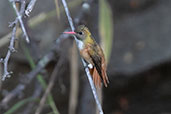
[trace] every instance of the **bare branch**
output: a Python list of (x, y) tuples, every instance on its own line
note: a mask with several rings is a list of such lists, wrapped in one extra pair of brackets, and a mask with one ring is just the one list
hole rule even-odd
[(30, 15), (31, 11), (32, 11), (35, 4), (37, 0), (31, 0), (27, 7), (27, 9), (25, 11), (25, 15), (28, 16)]
[[(84, 66), (86, 74), (87, 74), (88, 79), (91, 86), (92, 91), (97, 105), (99, 110), (100, 114), (103, 114), (103, 112), (99, 99), (97, 95), (96, 89), (94, 85), (93, 81), (88, 68), (86, 63), (82, 58), (82, 62)], [(65, 12), (67, 16), (72, 32), (73, 30), (74, 32), (75, 28), (73, 24), (72, 18), (71, 18), (69, 10), (67, 4), (65, 0), (62, 0), (63, 5), (65, 10)], [(80, 43), (74, 35), (74, 38), (77, 44), (77, 47), (79, 47), (79, 43)]]
[[(32, 98), (35, 99), (40, 98), (40, 96), (42, 92), (43, 89), (39, 82), (36, 80), (35, 83), (34, 91), (32, 95)], [(30, 113), (34, 110), (31, 110), (35, 107), (33, 106), (36, 106), (36, 102), (30, 102), (26, 107), (21, 114), (32, 114)]]
[[(23, 17), (23, 13), (25, 9), (25, 5), (26, 5), (26, 3), (25, 0), (21, 0), (21, 8), (20, 9), (21, 12), (19, 13), (17, 7), (16, 7), (15, 1), (12, 1), (12, 6), (13, 6), (13, 8), (14, 8), (15, 12), (16, 12), (17, 18), (19, 20), (21, 27), (22, 30), (24, 35), (26, 39), (26, 40), (29, 43), (30, 41), (23, 22), (23, 24), (22, 17)], [(21, 13), (22, 12), (22, 13)]]
[(20, 2), (22, 0), (8, 0), (11, 2)]
[[(12, 2), (12, 5), (17, 15), (17, 19), (16, 17), (15, 21), (11, 22), (9, 25), (9, 27), (13, 27), (13, 30), (11, 35), (10, 44), (8, 51), (5, 58), (3, 60), (1, 57), (0, 62), (3, 63), (4, 70), (3, 70), (4, 72), (3, 73), (2, 80), (4, 80), (8, 77), (10, 77), (12, 73), (11, 70), (9, 73), (8, 68), (8, 64), (10, 57), (13, 52), (17, 52), (16, 51), (14, 48), (15, 38), (17, 26), (18, 21), (19, 21), (23, 32), (25, 37), (26, 37), (26, 41), (29, 42), (29, 39), (24, 26), (22, 19), (23, 14), (25, 9), (25, 4), (26, 6), (25, 0), (19, 0), (21, 1), (17, 0), (9, 0), (9, 2)], [(18, 10), (16, 6), (15, 2), (19, 2), (21, 3), (20, 12), (18, 12)]]
[(77, 105), (78, 101), (78, 96), (79, 86), (79, 82), (78, 73), (79, 75), (78, 71), (79, 73), (78, 69), (79, 71), (78, 66), (78, 54), (76, 48), (77, 48), (75, 42), (74, 42), (71, 50), (71, 54), (70, 65), (71, 72), (70, 85), (70, 92), (69, 97), (70, 95), (69, 100), (69, 114), (75, 114), (76, 112)]
[(2, 75), (2, 80), (5, 80), (8, 76), (9, 78), (12, 72), (9, 72), (8, 69), (8, 62), (12, 52), (15, 52), (14, 45), (15, 39), (16, 29), (17, 27), (16, 26), (13, 28), (12, 35), (10, 42), (10, 45), (6, 56), (5, 59), (3, 59), (1, 58), (0, 62), (2, 62), (4, 66), (3, 77)]
[(22, 77), (24, 78), (21, 79), (21, 83), (17, 85), (15, 89), (14, 89), (10, 92), (2, 99), (1, 104), (0, 102), (1, 108), (2, 108), (6, 106), (7, 106), (8, 103), (14, 98), (19, 95), (20, 95), (27, 85), (28, 84), (29, 84), (38, 73), (50, 62), (48, 61), (52, 61), (54, 58), (54, 54), (53, 52), (49, 52), (48, 54), (41, 59), (35, 69), (26, 75)]
[(26, 87), (22, 84), (19, 84), (17, 87), (6, 95), (5, 98), (3, 98), (0, 104), (0, 108), (6, 108), (7, 107), (7, 103), (13, 98), (16, 96), (21, 94), (21, 93), (25, 88)]
[(22, 92), (25, 88), (27, 85), (28, 84), (29, 84), (38, 73), (42, 71), (42, 68), (43, 70), (45, 66), (46, 68), (46, 66), (50, 61), (54, 60), (55, 56), (56, 53), (60, 46), (59, 43), (60, 45), (61, 41), (66, 40), (64, 39), (68, 38), (68, 35), (64, 34), (62, 34), (57, 38), (56, 43), (52, 48), (50, 52), (49, 52), (43, 57), (40, 60), (34, 70), (33, 70), (26, 75), (21, 79), (21, 83), (19, 84), (10, 92), (3, 98), (0, 104), (2, 106), (1, 108), (5, 107), (10, 101), (21, 93), (22, 93)]
[(49, 83), (43, 96), (41, 99), (40, 104), (39, 102), (39, 106), (36, 111), (35, 114), (40, 114), (46, 101), (46, 99), (51, 90), (53, 86), (58, 73), (61, 66), (63, 62), (62, 63), (62, 59), (59, 59), (59, 61), (56, 65), (52, 73)]

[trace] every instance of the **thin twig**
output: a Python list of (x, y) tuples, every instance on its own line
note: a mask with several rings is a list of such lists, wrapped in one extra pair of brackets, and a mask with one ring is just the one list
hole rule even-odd
[(45, 105), (46, 99), (51, 90), (53, 86), (58, 73), (60, 68), (62, 64), (62, 59), (59, 59), (59, 61), (56, 65), (52, 73), (49, 83), (43, 96), (40, 101), (39, 106), (36, 111), (35, 114), (40, 114), (42, 110), (44, 105)]
[(33, 79), (49, 62), (50, 60), (51, 62), (54, 58), (54, 53), (50, 52), (48, 54), (41, 59), (35, 69), (31, 71), (31, 72), (24, 76), (23, 77), (21, 80), (23, 81), (14, 88), (16, 89), (14, 89), (10, 92), (9, 92), (2, 100), (0, 104), (2, 109), (4, 107), (5, 108), (10, 101), (17, 96), (20, 95), (25, 88)]
[(0, 104), (1, 108), (6, 108), (8, 104), (11, 100), (17, 96), (19, 96), (25, 88), (33, 79), (38, 73), (42, 71), (42, 68), (43, 70), (45, 66), (46, 68), (46, 66), (50, 61), (54, 60), (56, 52), (59, 51), (60, 43), (67, 38), (68, 38), (68, 35), (64, 34), (62, 34), (57, 38), (56, 43), (53, 47), (50, 52), (49, 52), (43, 57), (40, 60), (34, 70), (33, 70), (26, 75), (25, 74), (21, 80), (21, 83), (20, 83), (10, 92), (1, 100)]
[(30, 15), (31, 11), (32, 11), (35, 4), (37, 0), (31, 0), (28, 5), (26, 10), (25, 11), (25, 15), (28, 16)]
[(17, 87), (6, 95), (5, 98), (3, 98), (0, 104), (0, 108), (7, 108), (8, 105), (7, 104), (10, 100), (11, 102), (11, 98), (12, 99), (18, 95), (19, 96), (25, 88), (25, 85), (23, 84), (19, 84)]
[[(33, 100), (34, 99), (38, 99), (40, 96), (43, 89), (41, 85), (40, 86), (40, 82), (39, 84), (37, 80), (36, 79), (35, 84), (34, 91), (32, 95)], [(30, 114), (32, 110), (36, 104), (36, 102), (30, 102), (23, 111), (22, 114)]]
[[(86, 74), (87, 74), (88, 79), (91, 86), (92, 91), (97, 105), (99, 110), (100, 114), (103, 114), (103, 112), (99, 99), (97, 95), (96, 89), (94, 85), (93, 81), (88, 68), (86, 63), (82, 58), (82, 62), (84, 66)], [(73, 30), (74, 32), (75, 28), (73, 24), (72, 18), (71, 18), (69, 10), (67, 4), (65, 0), (62, 0), (63, 5), (65, 10), (65, 12), (67, 16), (72, 32)], [(74, 35), (74, 38), (77, 44), (77, 46), (79, 46), (79, 42), (80, 43)]]
[(11, 2), (20, 2), (22, 0), (8, 0)]
[(46, 68), (46, 66), (50, 61), (54, 60), (56, 52), (58, 51), (60, 46), (59, 44), (64, 40), (69, 37), (67, 36), (69, 35), (63, 34), (62, 34), (57, 38), (56, 43), (53, 47), (50, 52), (49, 52), (43, 57), (40, 60), (34, 70), (33, 70), (26, 75), (21, 79), (21, 83), (19, 84), (10, 92), (1, 100), (0, 105), (2, 106), (1, 108), (5, 107), (3, 108), (5, 108), (10, 101), (17, 96), (20, 95), (27, 85), (28, 84), (29, 84), (38, 73), (42, 71), (42, 68), (43, 70), (45, 66)]
[[(16, 52), (15, 48), (14, 50), (14, 45), (16, 34), (18, 20), (17, 17), (14, 22), (11, 22), (9, 26), (12, 27), (13, 27), (13, 29), (11, 37), (9, 49), (5, 58), (6, 59), (1, 59), (0, 62), (2, 62), (4, 66), (4, 72), (3, 73), (2, 80), (5, 80), (6, 78), (11, 76), (12, 72), (10, 71), (9, 73), (8, 68), (8, 62), (10, 57), (13, 52)], [(23, 4), (25, 3), (21, 4), (21, 8), (19, 13), (16, 7), (15, 5), (15, 7), (18, 13), (21, 14), (22, 14), (24, 10), (25, 4)], [(13, 2), (14, 4), (16, 3), (14, 2)]]
[[(12, 5), (17, 15), (17, 19), (16, 17), (15, 21), (11, 22), (9, 26), (9, 27), (13, 27), (12, 33), (11, 36), (9, 49), (7, 53), (5, 58), (3, 60), (1, 57), (0, 62), (3, 63), (4, 70), (3, 70), (4, 72), (3, 73), (2, 80), (4, 80), (8, 77), (10, 77), (12, 72), (9, 72), (8, 69), (8, 64), (10, 57), (13, 52), (17, 52), (16, 51), (14, 48), (14, 46), (16, 34), (17, 25), (18, 21), (19, 21), (25, 37), (26, 37), (26, 41), (29, 42), (29, 39), (24, 26), (22, 19), (23, 13), (25, 9), (25, 0), (19, 0), (21, 1), (17, 0), (18, 1), (14, 0), (9, 0), (9, 2), (12, 2)], [(18, 10), (16, 6), (15, 2), (19, 2), (21, 3), (20, 12)]]
[(70, 66), (71, 71), (70, 86), (70, 92), (69, 97), (70, 95), (69, 100), (69, 109), (68, 113), (71, 114), (76, 114), (76, 110), (78, 101), (78, 96), (79, 84), (78, 71), (79, 73), (78, 68), (78, 54), (76, 49), (76, 45), (74, 41), (71, 51), (70, 49), (71, 53)]
[[(23, 22), (22, 20), (23, 14), (19, 13), (14, 0), (13, 2), (12, 0), (12, 5), (16, 13), (18, 19), (20, 23), (21, 28), (25, 37), (27, 42), (29, 43), (30, 41), (27, 33)], [(22, 9), (24, 13), (25, 8), (25, 4), (26, 4), (25, 0), (21, 0), (21, 4), (24, 6), (20, 8), (21, 11)]]
[[(28, 26), (31, 28), (32, 28), (38, 25), (46, 20), (48, 20), (50, 18), (54, 17), (56, 13), (55, 14), (55, 10), (53, 10), (47, 13), (43, 12), (41, 13), (36, 16), (30, 18), (28, 22)], [(9, 33), (5, 35), (0, 38), (0, 48), (7, 44), (8, 42), (12, 32), (9, 32)], [(76, 6), (81, 3), (81, 0), (77, 0), (69, 2), (70, 7), (72, 8)], [(17, 28), (17, 32), (16, 34), (20, 35), (22, 32), (20, 28)], [(60, 6), (59, 9), (60, 9), (60, 13), (63, 12), (64, 12), (64, 10), (62, 6)], [(21, 0), (10, 0), (11, 2), (13, 1), (18, 2)], [(83, 13), (84, 15), (84, 12)]]
[(3, 77), (2, 75), (2, 80), (5, 80), (8, 76), (9, 78), (12, 72), (9, 72), (8, 69), (8, 62), (12, 52), (15, 52), (14, 45), (15, 40), (16, 28), (17, 28), (16, 25), (13, 29), (12, 33), (12, 37), (11, 37), (9, 49), (5, 58), (6, 59), (3, 59), (1, 58), (0, 62), (2, 62), (4, 66)]

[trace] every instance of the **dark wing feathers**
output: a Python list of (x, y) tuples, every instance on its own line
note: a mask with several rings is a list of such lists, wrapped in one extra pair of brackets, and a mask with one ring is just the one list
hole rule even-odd
[(101, 57), (100, 57), (96, 55), (90, 55), (91, 58), (93, 62), (95, 67), (96, 67), (97, 71), (100, 76), (101, 80), (103, 80), (102, 76), (101, 65)]
[(90, 49), (94, 51), (92, 52), (95, 54), (91, 54), (89, 50), (88, 52), (93, 62), (95, 67), (96, 67), (98, 73), (101, 79), (102, 80), (103, 80), (102, 75), (102, 69), (101, 64), (102, 66), (102, 60), (99, 54), (98, 53), (99, 49), (98, 51), (97, 44), (96, 43), (93, 45), (89, 45)]

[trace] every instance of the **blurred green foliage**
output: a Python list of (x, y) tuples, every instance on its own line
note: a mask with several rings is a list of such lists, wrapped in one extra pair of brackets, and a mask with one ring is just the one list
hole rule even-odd
[(109, 60), (112, 48), (113, 36), (113, 18), (111, 8), (106, 0), (99, 0), (99, 31), (101, 40), (101, 44), (104, 50), (105, 57), (108, 62)]

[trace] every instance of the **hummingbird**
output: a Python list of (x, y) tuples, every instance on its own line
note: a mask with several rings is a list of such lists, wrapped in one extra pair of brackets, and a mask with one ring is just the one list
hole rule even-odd
[(91, 75), (93, 79), (94, 85), (95, 83), (96, 89), (97, 87), (101, 88), (101, 83), (103, 82), (106, 88), (109, 82), (106, 71), (106, 63), (104, 54), (102, 49), (95, 40), (91, 34), (91, 33), (88, 28), (84, 25), (79, 25), (76, 29), (75, 31), (65, 32), (63, 33), (68, 34), (70, 34), (75, 35), (78, 41), (79, 41), (78, 46), (81, 57), (84, 59), (87, 64), (88, 67)]

